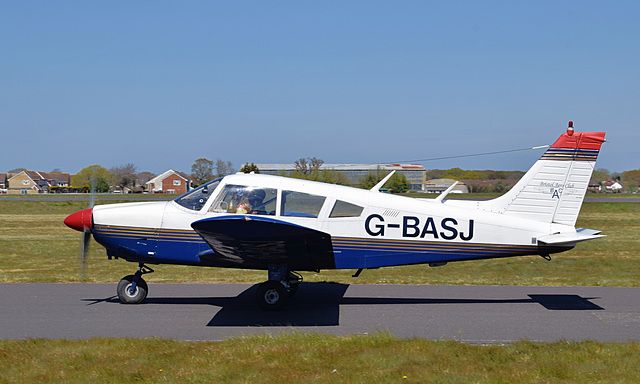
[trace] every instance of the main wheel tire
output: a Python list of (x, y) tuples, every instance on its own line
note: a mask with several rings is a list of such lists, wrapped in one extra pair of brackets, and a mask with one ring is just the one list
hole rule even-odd
[(268, 281), (263, 283), (259, 286), (256, 294), (256, 298), (259, 304), (264, 310), (273, 311), (279, 310), (286, 304), (288, 297), (287, 291), (283, 284), (278, 281)]
[(134, 293), (130, 292), (130, 289), (133, 283), (135, 276), (133, 275), (128, 275), (123, 278), (117, 285), (117, 294), (122, 303), (127, 304), (138, 304), (142, 302), (146, 297), (148, 292), (148, 288), (147, 284), (143, 278), (139, 278), (135, 288)]

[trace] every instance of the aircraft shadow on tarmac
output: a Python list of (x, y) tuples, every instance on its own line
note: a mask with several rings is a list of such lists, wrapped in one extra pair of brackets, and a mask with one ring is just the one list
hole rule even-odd
[[(336, 283), (302, 283), (296, 294), (282, 310), (273, 312), (264, 311), (255, 303), (255, 295), (258, 285), (253, 285), (235, 297), (148, 297), (142, 305), (209, 305), (221, 308), (206, 326), (218, 327), (287, 326), (339, 326), (340, 305), (410, 305), (449, 304), (477, 304), (481, 305), (502, 304), (538, 304), (549, 310), (578, 311), (586, 310), (591, 311), (605, 309), (589, 301), (597, 298), (586, 298), (573, 294), (528, 294), (528, 298), (514, 299), (505, 299), (427, 298), (377, 297), (344, 297), (349, 285)], [(120, 303), (116, 296), (103, 299), (87, 299), (91, 305), (101, 303)]]

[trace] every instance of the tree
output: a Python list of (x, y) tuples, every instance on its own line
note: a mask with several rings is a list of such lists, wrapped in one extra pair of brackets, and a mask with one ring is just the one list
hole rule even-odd
[(637, 192), (638, 189), (638, 185), (640, 185), (640, 168), (635, 170), (625, 171), (620, 174), (620, 179), (624, 184), (624, 188), (626, 192), (633, 193)]
[(71, 183), (72, 187), (77, 188), (81, 188), (87, 192), (91, 190), (92, 182), (95, 187), (96, 192), (100, 193), (109, 192), (109, 184), (108, 180), (112, 177), (106, 169), (99, 165), (91, 165), (80, 170), (77, 174), (72, 176)]
[(111, 175), (111, 180), (114, 185), (120, 187), (124, 193), (124, 189), (130, 186), (135, 188), (135, 183), (137, 171), (137, 167), (132, 163), (128, 163), (123, 165), (111, 168), (109, 171)]
[(445, 172), (441, 177), (442, 178), (449, 178), (453, 179), (458, 180), (466, 178), (465, 175), (465, 171), (464, 171), (460, 168), (455, 167), (457, 168), (452, 168)]
[(385, 177), (389, 173), (377, 166), (376, 170), (369, 171), (367, 175), (361, 178), (359, 183), (361, 188), (367, 189), (371, 189)]
[(592, 174), (589, 184), (601, 184), (602, 182), (611, 178), (611, 172), (606, 169), (602, 168), (595, 170)]
[(259, 169), (256, 164), (252, 163), (245, 163), (240, 170), (240, 172), (244, 173), (248, 173), (252, 172), (256, 173), (260, 173)]
[(351, 185), (351, 181), (344, 172), (337, 171), (328, 169), (323, 169), (320, 173), (319, 177), (320, 177), (319, 181), (332, 184), (345, 185)]
[(291, 172), (290, 177), (308, 180), (318, 181), (321, 180), (320, 168), (324, 161), (320, 159), (307, 157), (308, 158), (302, 158), (294, 162), (295, 170)]
[[(95, 190), (98, 193), (105, 193), (109, 192), (110, 187), (109, 184), (108, 180), (109, 179), (100, 177), (96, 179)], [(89, 190), (91, 190), (91, 185)]]
[(294, 162), (297, 173), (298, 172), (303, 175), (308, 176), (319, 173), (319, 168), (324, 162), (323, 160), (313, 157), (311, 158), (307, 157), (306, 159), (302, 158)]
[(216, 175), (215, 177), (220, 177), (234, 173), (234, 170), (230, 161), (224, 161), (220, 159), (217, 159), (215, 163)]
[(396, 193), (402, 193), (407, 192), (410, 188), (410, 184), (405, 175), (401, 173), (397, 172), (387, 181), (385, 185), (391, 192)]
[(502, 181), (498, 181), (494, 186), (492, 190), (492, 192), (497, 193), (503, 193), (507, 191), (508, 189), (508, 188)]
[[(404, 193), (410, 189), (410, 184), (405, 175), (395, 171), (394, 175), (383, 185), (393, 193)], [(367, 175), (360, 179), (360, 187), (366, 189), (371, 189), (381, 181), (385, 177), (390, 173), (377, 166), (376, 170), (369, 171)]]
[(203, 184), (208, 181), (213, 179), (213, 162), (205, 158), (198, 158), (194, 163), (191, 168), (192, 176), (195, 180), (196, 184), (199, 185)]
[(631, 170), (622, 172), (620, 175), (621, 180), (624, 182), (629, 183), (631, 182), (636, 184), (640, 184), (640, 169), (635, 169), (637, 170)]
[(28, 170), (25, 168), (14, 168), (16, 169), (9, 170), (7, 173), (11, 175), (14, 175), (22, 172)]
[(631, 181), (632, 182), (627, 182), (624, 186), (624, 190), (629, 193), (635, 193), (638, 191), (639, 185), (637, 182)]
[(488, 188), (486, 185), (474, 184), (467, 184), (467, 186), (469, 190), (470, 193), (483, 193), (488, 192)]

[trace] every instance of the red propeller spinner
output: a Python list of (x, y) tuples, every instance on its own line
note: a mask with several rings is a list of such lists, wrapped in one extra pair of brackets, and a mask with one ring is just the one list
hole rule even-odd
[(82, 210), (74, 213), (65, 218), (64, 223), (69, 227), (78, 231), (84, 232), (85, 231), (91, 231), (92, 227), (92, 208)]

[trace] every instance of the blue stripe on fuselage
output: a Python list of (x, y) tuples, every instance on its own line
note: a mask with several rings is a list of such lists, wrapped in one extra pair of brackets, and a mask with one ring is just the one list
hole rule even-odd
[(332, 237), (337, 269), (374, 268), (378, 267), (425, 263), (514, 256), (538, 254), (538, 246), (499, 245), (472, 243), (399, 240), (391, 240), (371, 238), (358, 238)]
[(128, 260), (152, 263), (158, 263), (200, 265), (208, 265), (203, 263), (198, 256), (199, 253), (211, 249), (194, 230), (158, 229), (134, 227), (95, 225), (92, 232), (96, 241), (105, 247), (110, 255), (120, 257)]
[[(374, 238), (332, 237), (336, 269), (372, 268), (424, 263), (528, 255), (539, 254), (538, 246), (499, 245), (459, 242), (419, 241), (413, 240), (394, 240)], [(108, 249), (109, 254), (129, 260), (158, 264), (211, 265), (210, 261), (202, 261), (198, 255), (210, 249), (209, 245), (193, 230), (160, 229), (96, 225), (93, 230), (94, 239)]]

